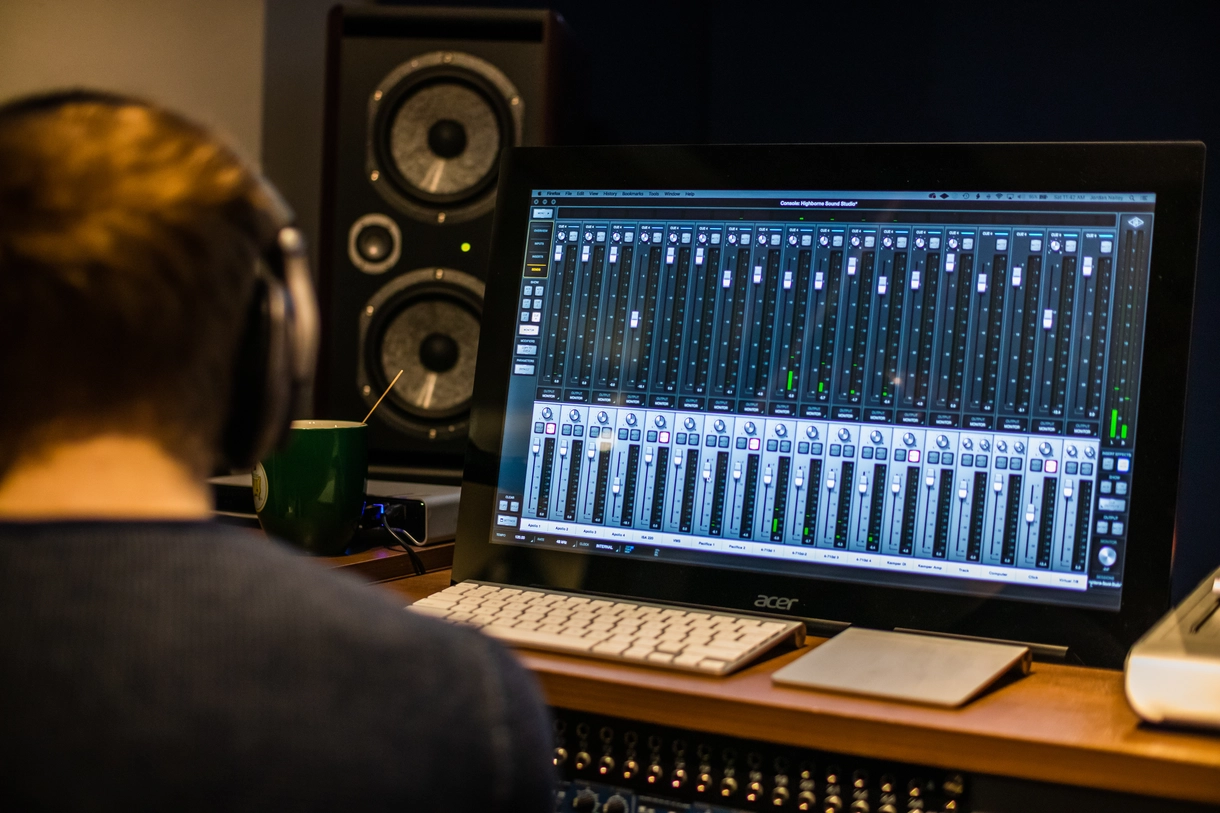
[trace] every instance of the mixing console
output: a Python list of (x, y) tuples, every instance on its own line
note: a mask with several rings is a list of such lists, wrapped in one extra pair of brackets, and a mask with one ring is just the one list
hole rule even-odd
[(1086, 591), (1092, 586), (1120, 586), (1152, 222), (1151, 204), (1141, 214), (1048, 210), (991, 212), (862, 210), (812, 223), (788, 211), (755, 222), (713, 209), (610, 208), (598, 203), (533, 209), (519, 314), (512, 385), (532, 403), (519, 488), (503, 488), (499, 520), (503, 540), (551, 543), (619, 553), (642, 547), (732, 554)]

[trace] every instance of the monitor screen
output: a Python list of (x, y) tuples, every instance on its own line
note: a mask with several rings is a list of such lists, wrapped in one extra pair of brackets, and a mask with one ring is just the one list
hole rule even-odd
[(536, 189), (531, 197), (520, 285), (491, 542), (806, 577), (1117, 610), (1120, 606), (1156, 195), (1138, 190), (1129, 193)]

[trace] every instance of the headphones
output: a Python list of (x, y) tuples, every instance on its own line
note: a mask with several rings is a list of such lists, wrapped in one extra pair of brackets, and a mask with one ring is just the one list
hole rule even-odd
[[(287, 436), (293, 416), (307, 412), (319, 346), (319, 314), (302, 233), (294, 227), (294, 214), (275, 188), (252, 168), (258, 202), (256, 234), (250, 235), (258, 247), (253, 294), (234, 360), (232, 389), (220, 447), (226, 465), (247, 471)], [(71, 90), (27, 97), (0, 106), (0, 120), (77, 104), (152, 107), (148, 102), (117, 94), (86, 90)]]
[(220, 448), (228, 466), (246, 471), (286, 438), (293, 417), (308, 410), (319, 345), (319, 313), (303, 236), (293, 225), (293, 213), (272, 185), (257, 175), (267, 223), (266, 233), (259, 238), (259, 258), (256, 263), (254, 291), (234, 361), (232, 391)]

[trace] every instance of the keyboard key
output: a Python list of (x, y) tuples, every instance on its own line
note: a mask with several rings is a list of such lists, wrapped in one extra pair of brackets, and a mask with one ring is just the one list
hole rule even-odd
[(600, 654), (615, 655), (619, 655), (629, 648), (629, 643), (624, 642), (604, 641), (593, 646), (592, 651)]
[(513, 628), (494, 625), (489, 625), (483, 628), (483, 632), (504, 641), (527, 647), (532, 645), (552, 649), (576, 652), (587, 652), (593, 647), (594, 643), (577, 637), (548, 634), (537, 631), (519, 630)]
[(642, 660), (648, 657), (654, 650), (650, 647), (631, 647), (622, 653), (624, 658), (636, 660)]
[(718, 671), (726, 665), (726, 661), (714, 659), (703, 659), (698, 665), (699, 668), (709, 671)]
[(700, 655), (681, 654), (674, 657), (672, 663), (676, 666), (691, 668), (696, 667), (704, 658)]
[(656, 647), (657, 651), (665, 653), (676, 654), (682, 651), (685, 646), (683, 643), (671, 640), (662, 640)]
[(425, 605), (419, 607), (418, 603), (410, 606), (410, 609), (418, 614), (442, 618), (448, 617), (451, 611), (447, 608), (430, 606)]
[(647, 656), (647, 661), (653, 663), (669, 664), (673, 659), (674, 655), (661, 652), (653, 652)]

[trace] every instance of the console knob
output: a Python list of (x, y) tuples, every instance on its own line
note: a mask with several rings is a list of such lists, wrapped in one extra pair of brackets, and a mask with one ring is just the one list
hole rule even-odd
[(795, 246), (797, 243), (797, 236), (794, 234), (788, 236), (788, 241), (789, 245)]
[(591, 757), (586, 751), (581, 751), (576, 754), (574, 760), (574, 767), (578, 770), (584, 770), (591, 763)]
[(1092, 447), (1087, 447), (1085, 450), (1085, 456), (1091, 459), (1096, 456), (1096, 450)]
[(587, 242), (591, 242), (593, 238), (592, 232), (584, 232), (584, 240)]
[(843, 441), (847, 442), (851, 440), (851, 435), (850, 431), (846, 428), (840, 428), (837, 433), (838, 438)]
[(893, 243), (893, 238), (887, 236), (882, 239), (882, 243), (884, 247), (888, 248), (892, 247)]
[(731, 244), (737, 244), (737, 234), (730, 234), (728, 237), (728, 242)]
[(650, 239), (649, 233), (647, 231), (643, 231), (640, 235), (640, 241), (644, 243), (649, 243)]
[(687, 430), (692, 430), (696, 428), (696, 423), (693, 417), (688, 417), (684, 421), (684, 425)]
[(569, 417), (571, 421), (575, 422), (579, 422), (580, 418), (580, 413), (576, 409), (572, 409), (569, 413)]
[(591, 813), (596, 807), (598, 802), (598, 798), (595, 792), (588, 788), (584, 788), (578, 792), (571, 804), (572, 809), (581, 813)]
[(801, 811), (814, 811), (816, 808), (816, 796), (814, 792), (809, 790), (805, 790), (800, 793), (797, 798), (797, 809)]
[(1006, 441), (1002, 440), (998, 440), (996, 446), (997, 450), (1000, 452), (1007, 452), (1007, 445)]
[(760, 233), (758, 236), (758, 243), (761, 245), (765, 244), (767, 240), (766, 234)]
[(677, 233), (670, 232), (669, 237), (669, 242), (673, 243), (677, 243), (678, 239)]
[(607, 754), (600, 758), (598, 768), (598, 772), (603, 775), (607, 775), (614, 769), (615, 763), (613, 757)]
[(661, 415), (657, 415), (654, 419), (655, 425), (659, 428), (664, 428), (666, 424), (665, 417)]
[(687, 773), (683, 767), (676, 767), (671, 774), (671, 786), (676, 789), (683, 787), (687, 779)]
[(952, 249), (956, 249), (959, 243), (956, 237), (951, 237), (948, 241), (948, 246)]
[(910, 446), (914, 446), (916, 442), (915, 436), (912, 433), (908, 432), (903, 434), (902, 440), (905, 445)]
[(1052, 251), (1059, 251), (1061, 247), (1060, 241), (1054, 238), (1050, 243), (1050, 247)]
[(973, 443), (972, 439), (968, 438), (964, 438), (961, 443), (962, 447), (967, 450), (973, 449)]
[(775, 434), (779, 437), (785, 437), (787, 433), (787, 428), (782, 424), (780, 424), (775, 427)]
[(698, 242), (701, 244), (705, 244), (708, 238), (706, 233), (700, 233), (697, 238)]
[(790, 793), (787, 787), (779, 786), (773, 789), (771, 796), (771, 801), (773, 805), (779, 807), (785, 805), (790, 797)]
[(821, 235), (819, 238), (819, 244), (826, 247), (829, 243), (829, 238), (825, 235)]
[(720, 795), (724, 797), (729, 797), (736, 793), (738, 788), (738, 784), (734, 777), (726, 776), (720, 781)]
[(1077, 457), (1078, 453), (1077, 447), (1073, 445), (1070, 445), (1067, 450), (1067, 454), (1071, 457)]
[(560, 231), (557, 236), (557, 240), (561, 242), (565, 242), (567, 238), (566, 236), (566, 232)]
[(756, 433), (756, 428), (755, 424), (751, 421), (747, 421), (744, 426), (744, 431), (748, 434), (752, 435)]
[(1025, 446), (1023, 442), (1018, 441), (1014, 445), (1014, 451), (1018, 454), (1023, 454), (1025, 451)]
[(1047, 442), (1042, 442), (1039, 446), (1039, 452), (1044, 456), (1048, 456), (1053, 452), (1051, 445)]
[(860, 243), (860, 237), (852, 235), (850, 242), (853, 247), (859, 247)]
[(626, 423), (630, 426), (635, 426), (637, 423), (637, 418), (635, 414), (629, 413), (626, 417)]
[(949, 440), (946, 436), (942, 434), (937, 437), (936, 443), (938, 447), (942, 448), (948, 448), (949, 444)]
[(915, 241), (915, 246), (918, 248), (923, 248), (926, 244), (926, 240), (922, 237), (917, 237)]
[(602, 806), (603, 813), (628, 813), (629, 808), (626, 800), (622, 796), (615, 794), (608, 799)]
[(617, 231), (614, 231), (611, 236), (612, 241), (617, 243), (621, 241), (621, 233)]
[(828, 813), (837, 813), (842, 810), (842, 799), (837, 795), (832, 794), (827, 796), (823, 802), (824, 810)]
[(628, 758), (624, 763), (622, 776), (626, 780), (630, 780), (639, 772), (639, 764), (633, 759)]
[(979, 445), (981, 450), (985, 452), (990, 451), (991, 444), (988, 439), (982, 439)]
[(1098, 561), (1105, 567), (1112, 567), (1117, 561), (1118, 556), (1115, 548), (1107, 545), (1100, 548), (1098, 552)]
[(877, 430), (873, 430), (870, 434), (871, 441), (875, 444), (879, 444), (883, 442), (883, 435)]
[(553, 416), (553, 411), (548, 407), (544, 407), (542, 411), (542, 415), (545, 420), (550, 420)]
[(599, 411), (597, 415), (597, 419), (599, 423), (604, 424), (608, 422), (609, 417), (606, 411)]
[(568, 753), (564, 747), (558, 747), (554, 750), (553, 759), (553, 764), (558, 766), (566, 762), (568, 757)]
[(713, 424), (715, 431), (722, 433), (726, 431), (726, 425), (724, 421), (720, 419), (716, 419)]
[(806, 430), (807, 437), (811, 439), (817, 439), (819, 435), (818, 431), (816, 427), (812, 425), (809, 425)]
[(649, 765), (646, 774), (646, 779), (649, 784), (657, 784), (663, 776), (663, 769), (659, 763), (654, 762)]

